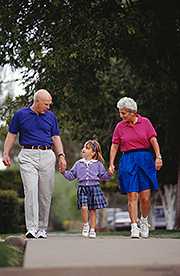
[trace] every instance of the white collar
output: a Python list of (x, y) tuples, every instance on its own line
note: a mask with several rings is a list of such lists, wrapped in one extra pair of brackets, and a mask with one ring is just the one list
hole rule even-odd
[(94, 159), (88, 160), (87, 160), (84, 158), (80, 159), (79, 161), (84, 163), (87, 164), (93, 163), (99, 161)]

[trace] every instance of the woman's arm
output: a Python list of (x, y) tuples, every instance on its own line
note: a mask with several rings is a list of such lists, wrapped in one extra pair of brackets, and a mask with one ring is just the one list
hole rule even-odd
[(160, 152), (160, 148), (156, 137), (152, 137), (150, 140), (150, 142), (152, 146), (156, 156), (155, 165), (157, 170), (160, 170), (163, 164), (162, 159)]
[(109, 173), (112, 175), (114, 173), (115, 169), (114, 163), (116, 156), (119, 146), (119, 144), (114, 144), (112, 143), (110, 151), (109, 166)]

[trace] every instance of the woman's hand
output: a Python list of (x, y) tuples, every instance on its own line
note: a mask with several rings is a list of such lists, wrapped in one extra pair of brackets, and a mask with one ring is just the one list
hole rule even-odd
[(109, 167), (108, 171), (110, 175), (113, 175), (115, 170), (115, 167), (112, 163)]
[(157, 157), (155, 161), (155, 166), (157, 171), (159, 171), (161, 168), (163, 164), (162, 159), (161, 159)]

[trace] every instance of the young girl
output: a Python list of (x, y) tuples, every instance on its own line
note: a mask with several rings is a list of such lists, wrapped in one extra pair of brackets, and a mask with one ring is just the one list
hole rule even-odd
[[(78, 160), (70, 170), (66, 170), (63, 174), (66, 179), (71, 180), (78, 179), (77, 200), (78, 204), (78, 208), (81, 209), (82, 219), (83, 225), (82, 232), (82, 236), (92, 238), (96, 238), (96, 234), (95, 230), (96, 226), (96, 209), (104, 208), (107, 206), (105, 198), (102, 191), (100, 187), (100, 181), (108, 181), (111, 176), (106, 170), (103, 165), (103, 159), (101, 149), (99, 143), (95, 140), (88, 140), (84, 145), (82, 151), (82, 159)], [(88, 219), (89, 217), (90, 225)]]

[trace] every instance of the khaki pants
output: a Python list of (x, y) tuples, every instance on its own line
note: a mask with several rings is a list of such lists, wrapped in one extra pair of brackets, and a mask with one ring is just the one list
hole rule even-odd
[(36, 229), (34, 230), (43, 229), (47, 229), (48, 225), (49, 213), (51, 201), (52, 194), (54, 185), (54, 180), (55, 166), (56, 158), (54, 152), (51, 150), (22, 149), (19, 154), (18, 157), (20, 168), (21, 177), (23, 182), (24, 191), (25, 197), (25, 214), (26, 226), (27, 230)]

